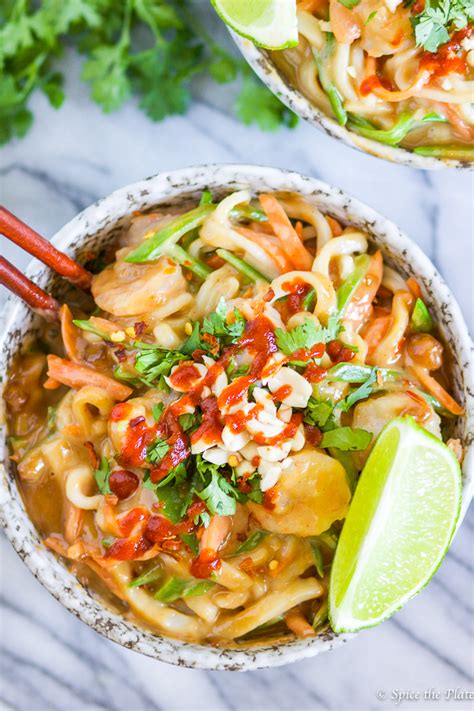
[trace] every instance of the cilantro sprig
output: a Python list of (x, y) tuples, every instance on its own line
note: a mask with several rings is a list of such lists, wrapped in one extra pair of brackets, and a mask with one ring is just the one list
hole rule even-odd
[[(474, 19), (474, 5), (471, 0), (426, 0), (423, 11), (412, 18), (413, 26), (417, 45), (432, 53), (436, 52), (441, 45), (449, 41), (451, 32), (461, 29)], [(408, 1), (408, 5), (413, 4)]]
[(279, 349), (286, 355), (291, 355), (301, 349), (309, 349), (319, 343), (326, 343), (332, 340), (336, 339), (342, 329), (341, 323), (337, 314), (333, 314), (329, 317), (327, 326), (317, 326), (314, 321), (307, 319), (301, 324), (288, 331), (278, 328), (275, 331), (276, 341)]
[(296, 118), (251, 72), (244, 61), (236, 58), (217, 42), (198, 20), (195, 5), (189, 0), (99, 0), (44, 0), (40, 3), (29, 0), (0, 0), (0, 144), (25, 135), (33, 123), (33, 115), (29, 107), (31, 96), (37, 89), (43, 93), (54, 108), (59, 108), (64, 101), (63, 76), (59, 70), (65, 48), (73, 47), (85, 56), (81, 78), (90, 85), (91, 98), (107, 113), (118, 109), (133, 95), (138, 97), (139, 106), (152, 121), (160, 121), (172, 114), (183, 114), (191, 104), (193, 79), (206, 74), (217, 83), (227, 83), (241, 77), (241, 90), (234, 110), (244, 124), (257, 123), (263, 130), (274, 130), (283, 125), (295, 125)]

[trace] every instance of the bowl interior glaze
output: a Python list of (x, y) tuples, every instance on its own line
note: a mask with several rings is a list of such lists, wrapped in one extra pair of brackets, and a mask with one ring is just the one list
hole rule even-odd
[[(448, 288), (427, 257), (393, 224), (368, 207), (339, 190), (315, 179), (276, 169), (241, 165), (207, 165), (161, 174), (123, 188), (87, 208), (59, 231), (52, 240), (56, 246), (78, 260), (87, 249), (97, 249), (108, 244), (125, 225), (133, 211), (148, 211), (158, 206), (198, 197), (203, 189), (210, 189), (217, 199), (232, 191), (247, 187), (254, 191), (296, 191), (336, 218), (366, 230), (373, 244), (381, 249), (386, 260), (406, 276), (414, 275), (420, 283), (445, 340), (452, 352), (454, 385), (457, 395), (466, 408), (466, 415), (458, 421), (457, 432), (467, 450), (463, 470), (464, 481), (461, 520), (472, 496), (472, 437), (474, 414), (470, 340), (460, 311)], [(117, 643), (160, 660), (182, 666), (222, 670), (245, 670), (281, 665), (326, 651), (350, 639), (353, 635), (337, 635), (331, 631), (314, 639), (289, 641), (283, 644), (267, 644), (249, 649), (221, 649), (184, 642), (158, 636), (111, 611), (90, 591), (83, 587), (52, 553), (44, 547), (24, 508), (8, 458), (6, 427), (2, 424), (0, 428), (0, 461), (4, 462), (0, 484), (1, 522), (14, 548), (39, 581), (67, 608), (95, 630)], [(0, 370), (4, 379), (12, 358), (26, 338), (34, 335), (39, 321), (23, 304), (11, 297), (6, 310)], [(35, 282), (60, 298), (65, 295), (65, 284), (35, 259), (25, 271)]]

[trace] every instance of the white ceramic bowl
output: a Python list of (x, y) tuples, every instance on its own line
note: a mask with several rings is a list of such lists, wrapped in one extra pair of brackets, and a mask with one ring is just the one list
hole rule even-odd
[(230, 33), (245, 59), (259, 77), (276, 96), (297, 115), (306, 120), (330, 136), (343, 142), (352, 147), (380, 158), (393, 162), (420, 169), (439, 169), (447, 167), (468, 170), (473, 168), (472, 163), (457, 160), (436, 158), (418, 155), (403, 148), (389, 146), (373, 140), (365, 138), (339, 124), (335, 119), (329, 116), (316, 107), (304, 94), (293, 86), (276, 67), (269, 52), (229, 29)]
[[(472, 470), (473, 450), (469, 433), (473, 431), (474, 409), (470, 340), (460, 311), (448, 288), (426, 256), (392, 223), (342, 191), (312, 178), (276, 169), (241, 165), (208, 165), (164, 173), (120, 189), (86, 209), (59, 231), (52, 240), (56, 246), (79, 260), (86, 249), (105, 245), (127, 221), (134, 210), (146, 211), (163, 204), (175, 203), (182, 198), (197, 197), (203, 189), (210, 189), (216, 197), (247, 186), (253, 191), (295, 191), (341, 221), (351, 223), (367, 231), (373, 243), (382, 250), (385, 259), (407, 276), (414, 275), (420, 283), (446, 342), (452, 350), (456, 394), (466, 408), (466, 416), (460, 420), (457, 433), (468, 450), (464, 464), (464, 482), (461, 521), (472, 495)], [(0, 428), (0, 460), (5, 462), (0, 485), (1, 522), (14, 548), (35, 576), (62, 604), (95, 630), (114, 641), (142, 653), (176, 665), (223, 670), (244, 670), (281, 665), (328, 650), (349, 639), (352, 635), (336, 635), (331, 632), (310, 640), (294, 640), (281, 645), (265, 645), (249, 650), (221, 649), (178, 641), (154, 635), (110, 611), (89, 591), (80, 585), (76, 579), (42, 543), (24, 508), (8, 458), (5, 427)], [(4, 380), (11, 359), (27, 335), (33, 333), (38, 322), (23, 304), (12, 298), (8, 304), (3, 338), (0, 371)], [(51, 290), (60, 298), (65, 285), (38, 261), (32, 261), (25, 273), (43, 288)]]

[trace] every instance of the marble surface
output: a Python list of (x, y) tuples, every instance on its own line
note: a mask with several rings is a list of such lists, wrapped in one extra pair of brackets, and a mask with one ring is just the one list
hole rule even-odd
[[(236, 674), (187, 670), (168, 666), (119, 647), (97, 635), (62, 608), (31, 575), (5, 539), (0, 537), (0, 663), (0, 708), (28, 711), (126, 709), (133, 711), (205, 709), (239, 711), (322, 709), (355, 710), (394, 708), (433, 709), (465, 709), (473, 707), (474, 515), (472, 507), (446, 558), (431, 584), (395, 617), (334, 652), (281, 669)], [(341, 145), (307, 125), (270, 134), (240, 125), (231, 114), (236, 87), (214, 88), (200, 82), (189, 114), (152, 125), (132, 102), (117, 113), (106, 117), (88, 100), (87, 89), (78, 82), (79, 61), (70, 55), (64, 60), (68, 99), (59, 113), (51, 110), (42, 97), (34, 97), (35, 125), (27, 138), (0, 149), (0, 201), (47, 237), (94, 200), (129, 182), (165, 170), (206, 162), (258, 163), (293, 169), (342, 187), (398, 223), (428, 254), (444, 276), (459, 301), (469, 327), (474, 325), (472, 270), (473, 259), (472, 174), (447, 171), (427, 173), (385, 163)], [(2, 251), (20, 267), (27, 261), (20, 251), (2, 242)]]

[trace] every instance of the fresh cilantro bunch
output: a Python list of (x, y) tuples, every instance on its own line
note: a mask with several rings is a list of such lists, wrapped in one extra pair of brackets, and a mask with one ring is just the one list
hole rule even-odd
[(183, 114), (190, 104), (192, 81), (197, 75), (209, 74), (217, 83), (226, 83), (242, 77), (241, 93), (236, 103), (236, 115), (246, 124), (256, 122), (262, 129), (273, 130), (282, 125), (293, 126), (297, 118), (254, 77), (243, 61), (235, 58), (216, 42), (198, 21), (191, 0), (41, 0), (0, 0), (0, 144), (8, 142), (11, 138), (24, 136), (32, 124), (33, 116), (28, 105), (34, 90), (42, 90), (53, 107), (59, 108), (64, 100), (63, 77), (58, 68), (64, 48), (72, 46), (86, 56), (81, 77), (90, 84), (92, 98), (106, 113), (116, 110), (133, 95), (137, 95), (140, 108), (154, 121), (160, 121), (170, 114)]
[(432, 53), (436, 52), (440, 46), (448, 41), (452, 31), (461, 29), (474, 19), (474, 3), (470, 0), (426, 0), (423, 11), (412, 18), (412, 22), (417, 45)]

